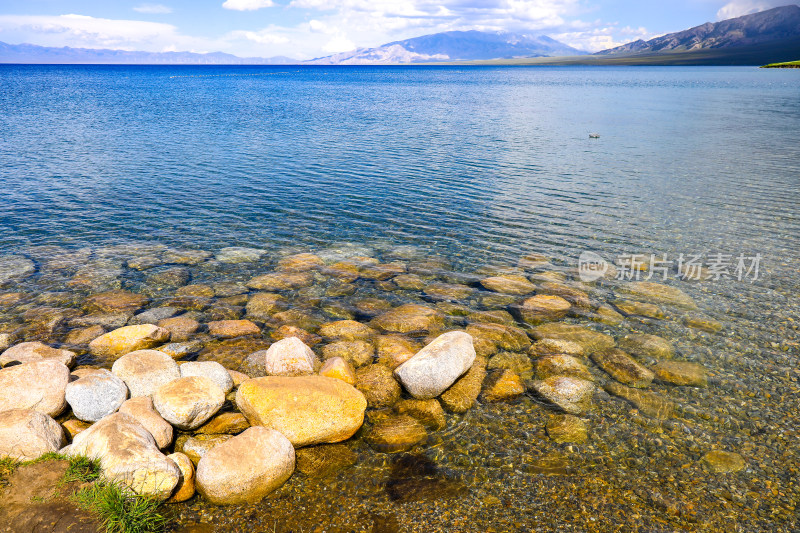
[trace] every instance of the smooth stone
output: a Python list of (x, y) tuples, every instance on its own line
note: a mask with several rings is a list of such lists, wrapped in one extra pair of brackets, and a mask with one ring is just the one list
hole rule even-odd
[(234, 386), (233, 379), (230, 373), (220, 363), (212, 361), (195, 361), (183, 363), (179, 367), (181, 377), (201, 376), (209, 379), (215, 383), (226, 394), (232, 390)]
[(296, 450), (296, 470), (310, 477), (321, 477), (335, 474), (348, 467), (353, 465), (357, 462), (358, 458), (357, 454), (349, 449), (345, 444), (332, 444), (330, 445), (322, 445), (303, 448)]
[(584, 357), (586, 354), (586, 349), (580, 344), (568, 340), (548, 339), (543, 339), (535, 342), (531, 347), (529, 351), (530, 355), (534, 356), (551, 355), (558, 354), (569, 355), (577, 357)]
[(62, 423), (62, 426), (65, 432), (66, 437), (70, 441), (78, 434), (83, 431), (89, 428), (93, 424), (76, 419), (71, 419)]
[(137, 494), (149, 496), (159, 500), (165, 500), (170, 497), (181, 478), (181, 472), (177, 465), (160, 452), (154, 439), (148, 430), (134, 418), (124, 413), (115, 413), (101, 420), (88, 429), (75, 436), (72, 443), (67, 449), (67, 456), (83, 456), (99, 461), (102, 475), (107, 480), (119, 484)]
[(328, 359), (327, 359), (320, 369), (319, 374), (322, 376), (339, 379), (351, 385), (355, 385), (356, 381), (356, 375), (352, 366), (344, 358), (338, 357), (333, 357)]
[(226, 247), (219, 250), (215, 257), (218, 262), (232, 264), (252, 262), (258, 261), (265, 253), (263, 250), (249, 247)]
[(693, 329), (697, 329), (709, 333), (717, 333), (723, 329), (723, 324), (713, 319), (706, 317), (690, 315), (683, 317), (682, 321), (684, 325)]
[(482, 399), (488, 402), (496, 402), (513, 400), (525, 393), (525, 386), (522, 379), (519, 374), (511, 370), (504, 369), (497, 372), (493, 372), (486, 381), (482, 394)]
[(28, 461), (36, 459), (47, 453), (56, 452), (65, 445), (65, 437), (62, 427), (50, 416), (32, 409), (9, 409), (0, 411), (0, 459), (8, 458), (18, 461)]
[(326, 360), (333, 358), (340, 358), (344, 359), (355, 368), (369, 364), (373, 362), (375, 351), (372, 343), (358, 340), (352, 341), (340, 341), (329, 344), (322, 347), (322, 357)]
[(237, 434), (247, 429), (250, 425), (245, 416), (240, 413), (234, 412), (224, 412), (216, 415), (203, 425), (195, 430), (196, 434)]
[(512, 315), (506, 311), (502, 310), (492, 310), (490, 311), (472, 311), (468, 313), (467, 320), (472, 323), (480, 323), (484, 324), (487, 323), (500, 324), (508, 326), (515, 326), (515, 321)]
[(295, 465), (295, 452), (291, 442), (287, 438), (277, 431), (261, 427), (253, 427), (209, 451), (200, 461), (196, 473), (196, 487), (203, 497), (213, 504), (227, 504), (256, 503), (283, 484), (292, 475)]
[(532, 293), (536, 290), (536, 286), (528, 280), (525, 276), (512, 274), (497, 276), (486, 278), (480, 281), (481, 285), (488, 290), (502, 294), (513, 295), (524, 295)]
[(594, 313), (589, 315), (588, 318), (600, 323), (613, 326), (619, 325), (623, 322), (625, 317), (610, 306), (604, 304), (596, 308)]
[(92, 354), (99, 357), (115, 358), (139, 350), (146, 350), (168, 342), (170, 338), (170, 331), (151, 324), (143, 324), (118, 328), (95, 339), (89, 343), (89, 349)]
[(609, 335), (581, 326), (557, 322), (550, 322), (535, 327), (530, 331), (536, 340), (549, 339), (574, 342), (582, 346), (586, 352), (600, 351), (614, 347), (615, 343), (614, 339)]
[(7, 333), (0, 333), (0, 350), (4, 351), (9, 348), (13, 344), (14, 340), (14, 335)]
[(180, 371), (176, 362), (169, 356), (159, 351), (153, 350), (139, 350), (127, 354), (118, 359), (112, 366), (112, 372), (127, 384), (131, 398), (139, 396), (150, 396), (163, 385), (180, 378)]
[(692, 309), (696, 309), (697, 306), (693, 299), (684, 292), (677, 288), (662, 284), (646, 281), (641, 281), (637, 282), (631, 282), (623, 284), (619, 287), (619, 291), (633, 296), (639, 298), (657, 303)]
[(484, 338), (489, 340), (495, 344), (501, 350), (519, 351), (527, 350), (531, 345), (531, 341), (525, 331), (518, 327), (501, 324), (491, 323), (481, 323), (467, 325), (466, 332), (476, 338)]
[(227, 373), (228, 372), (233, 382), (233, 387), (235, 388), (242, 384), (245, 381), (249, 380), (251, 378), (248, 375), (238, 371), (227, 369)]
[(420, 276), (413, 274), (403, 274), (395, 277), (392, 280), (397, 287), (404, 290), (422, 290), (425, 286), (425, 281)]
[(35, 264), (29, 259), (25, 257), (16, 255), (4, 255), (0, 257), (0, 286), (12, 280), (19, 280), (29, 276), (35, 272)]
[(32, 409), (53, 417), (58, 416), (67, 406), (65, 391), (70, 378), (70, 371), (63, 363), (53, 360), (43, 360), (8, 367), (0, 370), (0, 411), (12, 409)]
[(213, 298), (216, 294), (215, 290), (210, 286), (206, 284), (191, 284), (179, 288), (175, 291), (175, 295), (179, 297), (183, 297), (207, 299)]
[(199, 427), (216, 414), (225, 402), (225, 392), (212, 380), (203, 376), (190, 376), (177, 379), (166, 384), (157, 389), (153, 395), (153, 404), (157, 412), (167, 421), (177, 428), (184, 430), (191, 430)]
[(433, 300), (462, 301), (469, 299), (474, 292), (474, 288), (459, 284), (437, 283), (433, 283), (426, 286), (423, 292)]
[(265, 375), (280, 376), (292, 376), (313, 374), (321, 365), (316, 355), (303, 341), (296, 337), (288, 337), (273, 344), (265, 351)]
[(701, 365), (697, 363), (678, 361), (662, 361), (655, 365), (652, 369), (657, 379), (662, 382), (669, 383), (675, 385), (684, 386), (707, 387), (708, 380), (705, 368)]
[(135, 315), (128, 321), (129, 325), (153, 324), (157, 325), (160, 320), (171, 318), (177, 314), (180, 310), (175, 307), (160, 307), (150, 309)]
[(407, 269), (403, 263), (396, 262), (394, 263), (385, 263), (366, 266), (361, 268), (360, 273), (360, 277), (367, 279), (379, 281), (385, 281), (399, 275), (406, 273)]
[(437, 397), (441, 394), (470, 369), (476, 357), (471, 335), (464, 332), (454, 331), (442, 334), (407, 361), (395, 369), (394, 374), (410, 394), (418, 399), (428, 399)]
[(109, 329), (114, 330), (125, 326), (132, 316), (130, 312), (124, 312), (101, 313), (95, 313), (73, 318), (69, 323), (69, 327), (82, 327), (100, 326), (105, 329)]
[(587, 367), (577, 358), (569, 355), (558, 354), (546, 355), (537, 359), (533, 363), (535, 379), (544, 380), (550, 377), (562, 375), (571, 376), (593, 382), (594, 378)]
[(537, 288), (537, 293), (541, 295), (546, 295), (559, 297), (576, 306), (582, 308), (591, 308), (591, 301), (586, 292), (571, 286), (558, 282), (549, 281), (540, 283)]
[(406, 415), (394, 415), (380, 421), (365, 432), (364, 439), (371, 447), (377, 451), (385, 453), (395, 453), (407, 451), (427, 438), (427, 432), (424, 426), (413, 417)]
[(285, 298), (277, 294), (260, 292), (253, 295), (248, 301), (245, 306), (247, 316), (254, 319), (264, 321), (269, 320), (275, 314), (285, 309), (287, 304)]
[(184, 286), (191, 280), (191, 273), (187, 268), (181, 267), (171, 267), (156, 273), (150, 274), (147, 278), (145, 283), (157, 290), (172, 289)]
[(122, 290), (116, 290), (93, 295), (86, 300), (85, 307), (89, 312), (107, 313), (120, 312), (132, 313), (141, 308), (148, 302), (148, 298), (140, 294)]
[(394, 378), (391, 369), (379, 364), (374, 364), (361, 368), (356, 373), (356, 382), (355, 387), (363, 394), (367, 401), (368, 407), (373, 408), (378, 408), (389, 407), (398, 401), (402, 392), (400, 386)]
[(558, 295), (538, 294), (525, 300), (516, 310), (522, 321), (535, 325), (544, 322), (558, 320), (566, 316), (572, 306), (570, 302)]
[(286, 291), (298, 289), (312, 285), (314, 278), (312, 274), (308, 272), (299, 272), (295, 273), (289, 272), (275, 272), (273, 273), (257, 276), (247, 281), (246, 286), (252, 289), (266, 291)]
[(180, 470), (180, 479), (171, 497), (164, 503), (179, 503), (189, 500), (195, 493), (195, 471), (194, 466), (188, 456), (183, 453), (177, 452), (172, 454), (167, 455), (167, 458), (173, 461)]
[(273, 376), (251, 379), (242, 384), (237, 390), (236, 399), (237, 407), (253, 426), (266, 426), (280, 431), (297, 447), (316, 444), (340, 442), (351, 437), (362, 425), (367, 402), (363, 394), (353, 387), (337, 379), (313, 375), (295, 377)]
[(45, 360), (52, 360), (60, 362), (69, 367), (73, 367), (77, 355), (73, 352), (68, 350), (52, 348), (40, 342), (24, 342), (15, 345), (5, 350), (0, 357), (0, 366), (4, 367), (12, 363), (24, 363)]
[(483, 382), (486, 375), (487, 358), (482, 357), (477, 357), (469, 371), (455, 382), (452, 386), (442, 393), (439, 399), (444, 407), (448, 411), (456, 413), (463, 413), (469, 410), (473, 406), (481, 391)]
[(346, 341), (368, 340), (376, 335), (376, 331), (372, 328), (359, 322), (352, 320), (340, 320), (321, 325), (318, 331), (319, 335), (326, 339)]
[(674, 355), (674, 349), (671, 343), (665, 339), (656, 335), (644, 334), (629, 334), (618, 340), (619, 347), (623, 350), (638, 357), (648, 357), (656, 359), (671, 359)]
[(165, 264), (174, 264), (195, 265), (201, 263), (214, 256), (211, 253), (203, 250), (195, 250), (183, 249), (179, 250), (175, 249), (170, 249), (165, 251), (162, 257)]
[(729, 473), (741, 471), (746, 467), (746, 463), (740, 454), (734, 452), (730, 452), (718, 450), (713, 450), (708, 452), (701, 458), (701, 462), (714, 473)]
[(99, 325), (94, 325), (83, 328), (71, 330), (66, 336), (63, 343), (70, 345), (86, 345), (98, 337), (105, 333), (105, 329)]
[(314, 346), (323, 340), (317, 335), (312, 334), (294, 325), (284, 324), (271, 333), (270, 335), (274, 340), (278, 341), (289, 338), (295, 337), (302, 341), (305, 344), (309, 346)]
[(158, 347), (158, 351), (166, 354), (174, 360), (179, 360), (185, 358), (202, 350), (205, 346), (203, 342), (198, 340), (195, 341), (175, 342), (163, 345)]
[(591, 359), (604, 371), (617, 381), (626, 385), (637, 388), (645, 388), (649, 386), (654, 378), (654, 373), (647, 368), (641, 365), (621, 350), (617, 349), (612, 349), (606, 351), (593, 353)]
[(204, 455), (217, 446), (233, 438), (233, 435), (227, 434), (202, 434), (186, 438), (181, 444), (181, 451), (186, 454), (192, 463), (196, 466)]
[(629, 387), (613, 381), (609, 381), (604, 385), (604, 389), (610, 394), (617, 396), (627, 401), (648, 417), (664, 420), (670, 418), (673, 414), (675, 405), (671, 402), (662, 398), (656, 394), (638, 389)]
[(444, 429), (447, 424), (445, 413), (440, 403), (437, 399), (422, 400), (412, 399), (406, 399), (398, 402), (394, 407), (396, 413), (402, 415), (408, 415), (416, 419), (426, 427), (436, 430)]
[(163, 319), (158, 321), (156, 325), (170, 332), (170, 339), (174, 342), (184, 342), (189, 340), (193, 334), (197, 332), (201, 325), (198, 321), (186, 316), (179, 316)]
[(412, 357), (422, 348), (421, 344), (399, 335), (379, 335), (374, 339), (377, 355), (377, 362), (394, 370), (403, 363)]
[(163, 449), (167, 447), (172, 443), (174, 433), (172, 425), (161, 417), (161, 415), (154, 408), (152, 400), (149, 396), (139, 396), (125, 401), (119, 408), (119, 412), (129, 415), (139, 422), (153, 437), (159, 449)]
[(278, 261), (276, 268), (278, 270), (289, 272), (301, 272), (318, 269), (324, 265), (323, 260), (317, 255), (309, 253), (301, 253), (285, 257)]
[(554, 441), (558, 443), (573, 443), (580, 444), (585, 442), (588, 438), (588, 428), (584, 420), (575, 416), (567, 414), (557, 414), (550, 417), (546, 425), (546, 430), (549, 437)]
[(615, 300), (613, 303), (614, 307), (620, 311), (624, 316), (637, 316), (646, 318), (663, 319), (665, 316), (663, 312), (657, 305), (653, 304), (628, 300)]
[(590, 410), (595, 389), (594, 384), (590, 381), (570, 376), (553, 376), (543, 380), (537, 380), (532, 383), (532, 388), (546, 400), (570, 414), (578, 415)]
[(221, 320), (207, 323), (210, 335), (221, 338), (231, 338), (252, 335), (261, 335), (261, 330), (254, 322), (247, 320)]
[(88, 422), (95, 422), (117, 411), (127, 398), (128, 388), (122, 380), (107, 370), (100, 369), (75, 381), (68, 383), (65, 390), (65, 397), (74, 414), (78, 419)]
[(487, 370), (510, 370), (517, 374), (524, 379), (531, 379), (533, 376), (533, 365), (527, 354), (515, 352), (502, 352), (488, 359)]
[(372, 320), (369, 325), (387, 333), (429, 333), (441, 330), (444, 326), (444, 315), (439, 311), (424, 306), (413, 304), (406, 304), (390, 310)]

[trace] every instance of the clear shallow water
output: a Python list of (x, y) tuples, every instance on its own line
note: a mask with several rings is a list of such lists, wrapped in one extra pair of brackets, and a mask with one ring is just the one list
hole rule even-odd
[[(242, 525), (244, 518), (311, 530), (315, 516), (328, 516), (327, 530), (369, 529), (377, 516), (394, 517), (407, 530), (509, 530), (629, 527), (656, 530), (741, 527), (747, 530), (791, 530), (797, 526), (798, 331), (800, 163), (796, 155), (800, 110), (797, 72), (740, 68), (376, 68), (66, 67), (0, 66), (0, 251), (33, 258), (37, 273), (1, 290), (26, 294), (19, 304), (5, 307), (1, 321), (24, 328), (24, 313), (39, 307), (79, 307), (91, 288), (77, 288), (78, 301), (40, 294), (61, 292), (78, 267), (52, 271), (46, 262), (65, 251), (40, 247), (92, 248), (92, 260), (109, 259), (122, 264), (119, 286), (152, 296), (152, 306), (168, 301), (171, 291), (154, 291), (142, 272), (124, 267), (125, 251), (108, 246), (148, 243), (216, 252), (225, 246), (251, 246), (268, 250), (261, 262), (235, 267), (208, 262), (190, 269), (194, 284), (244, 280), (272, 269), (278, 256), (293, 251), (321, 252), (349, 241), (382, 260), (397, 259), (396, 246), (414, 246), (411, 262), (437, 258), (460, 276), (488, 263), (511, 267), (527, 252), (549, 255), (561, 271), (575, 265), (579, 252), (592, 249), (608, 258), (621, 253), (763, 255), (761, 281), (722, 280), (695, 284), (670, 280), (697, 300), (703, 314), (724, 324), (722, 333), (712, 336), (683, 326), (681, 312), (668, 309), (668, 319), (645, 323), (631, 318), (618, 326), (591, 325), (618, 337), (633, 332), (655, 333), (673, 341), (681, 357), (708, 367), (712, 384), (706, 389), (653, 385), (654, 390), (683, 407), (678, 417), (664, 426), (633, 413), (622, 403), (602, 396), (589, 419), (590, 443), (571, 447), (550, 443), (543, 429), (550, 412), (529, 395), (512, 404), (487, 404), (456, 421), (421, 452), (470, 489), (469, 496), (392, 501), (385, 489), (392, 459), (357, 445), (359, 465), (323, 482), (298, 476), (262, 507), (209, 510), (196, 501), (184, 511), (189, 519)], [(738, 474), (707, 476), (695, 461), (712, 447), (741, 452), (749, 467)], [(394, 304), (426, 298), (363, 281), (346, 305), (377, 296)], [(288, 294), (298, 308), (327, 319), (311, 302), (314, 294)], [(613, 283), (591, 294), (598, 301), (615, 299)], [(41, 338), (60, 343), (67, 331), (62, 327)], [(205, 320), (224, 312), (205, 310)], [(295, 516), (302, 506), (313, 516)]]

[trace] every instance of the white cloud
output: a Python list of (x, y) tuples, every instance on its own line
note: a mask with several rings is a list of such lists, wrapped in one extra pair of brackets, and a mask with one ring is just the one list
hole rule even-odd
[(331, 54), (350, 51), (355, 49), (357, 46), (344, 35), (337, 35), (322, 46), (322, 51), (326, 53)]
[(222, 5), (223, 8), (231, 10), (244, 11), (251, 11), (273, 6), (275, 5), (272, 0), (226, 0)]
[(618, 28), (615, 24), (604, 25), (599, 21), (592, 23), (579, 22), (572, 25), (575, 31), (568, 31), (557, 33), (551, 33), (551, 37), (580, 50), (595, 52), (619, 46), (639, 39), (648, 40), (656, 36), (643, 27), (635, 28), (630, 27)]
[(786, 0), (732, 0), (719, 9), (717, 13), (718, 20), (723, 20), (737, 17), (761, 11), (772, 8), (786, 5), (792, 3)]
[(172, 13), (172, 8), (161, 4), (141, 4), (133, 8), (134, 11), (145, 14), (167, 14)]
[(290, 42), (289, 38), (283, 35), (278, 34), (275, 28), (270, 27), (259, 31), (247, 31), (239, 30), (231, 32), (227, 35), (228, 38), (233, 39), (243, 39), (260, 44), (284, 44)]

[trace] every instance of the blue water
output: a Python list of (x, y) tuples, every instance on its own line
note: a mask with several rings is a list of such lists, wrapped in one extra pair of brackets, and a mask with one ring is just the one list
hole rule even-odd
[(322, 244), (336, 240), (361, 241), (376, 239), (459, 251), (465, 255), (502, 257), (535, 250), (568, 257), (585, 248), (619, 251), (631, 247), (676, 251), (676, 237), (705, 249), (719, 245), (756, 250), (767, 246), (787, 253), (796, 249), (800, 164), (796, 151), (800, 119), (800, 95), (797, 71), (744, 68), (676, 68), (230, 67), (4, 66), (0, 66), (0, 248), (9, 249), (28, 244), (102, 245), (139, 238), (209, 249), (232, 245)]

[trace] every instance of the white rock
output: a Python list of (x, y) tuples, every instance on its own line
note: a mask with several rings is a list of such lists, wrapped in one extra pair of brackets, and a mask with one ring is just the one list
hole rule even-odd
[(120, 484), (137, 494), (146, 495), (162, 500), (169, 498), (181, 479), (181, 473), (177, 465), (160, 452), (150, 432), (132, 417), (123, 413), (115, 413), (94, 424), (74, 437), (72, 444), (67, 449), (67, 454), (73, 456), (82, 456), (99, 460), (102, 476), (110, 481)]
[(89, 422), (95, 422), (115, 412), (126, 400), (128, 393), (127, 387), (121, 379), (107, 370), (99, 369), (98, 370), (68, 384), (65, 393), (66, 399), (78, 419)]
[(253, 427), (208, 451), (200, 460), (196, 473), (196, 488), (206, 499), (215, 504), (255, 503), (280, 486), (292, 475), (295, 465), (295, 457), (294, 448), (289, 440), (277, 431), (263, 427)]
[(128, 414), (134, 418), (148, 430), (155, 440), (157, 445), (160, 449), (164, 449), (172, 443), (173, 437), (173, 430), (172, 425), (162, 418), (160, 414), (155, 410), (152, 400), (149, 396), (141, 396), (124, 401), (118, 412)]
[(153, 395), (153, 405), (160, 415), (167, 421), (180, 429), (187, 430), (194, 429), (200, 426), (213, 416), (222, 406), (225, 401), (225, 392), (210, 379), (202, 376), (192, 376), (178, 379), (160, 387)]
[(226, 394), (232, 390), (234, 386), (234, 382), (231, 375), (220, 363), (212, 361), (204, 361), (202, 362), (196, 361), (194, 362), (187, 362), (180, 365), (180, 369), (181, 377), (201, 376), (209, 378), (221, 388)]
[(52, 360), (44, 360), (12, 366), (0, 370), (0, 411), (11, 409), (34, 409), (50, 416), (56, 416), (64, 411), (67, 405), (65, 398), (65, 390), (69, 380), (70, 370), (62, 363)]
[(258, 261), (264, 254), (264, 250), (254, 248), (242, 247), (228, 247), (220, 249), (216, 256), (216, 260), (223, 263), (241, 263)]
[(11, 363), (24, 363), (38, 361), (46, 359), (58, 361), (69, 367), (73, 365), (77, 355), (72, 351), (61, 349), (56, 349), (39, 342), (24, 342), (13, 346), (4, 351), (0, 357), (0, 366), (5, 366)]
[(285, 376), (292, 376), (313, 374), (320, 365), (319, 360), (311, 349), (297, 337), (287, 337), (273, 344), (265, 351), (265, 367), (266, 375)]
[(20, 461), (26, 461), (35, 459), (49, 452), (56, 452), (66, 443), (62, 427), (51, 417), (31, 409), (12, 409), (0, 412), (0, 458), (9, 458)]
[(131, 397), (152, 395), (157, 389), (173, 380), (180, 378), (180, 371), (176, 362), (170, 357), (162, 352), (154, 350), (139, 350), (124, 355), (113, 364), (112, 372), (127, 384)]
[(471, 368), (476, 356), (472, 336), (464, 332), (455, 331), (442, 334), (412, 357), (395, 369), (395, 375), (411, 395), (418, 399), (429, 399), (437, 397), (454, 383), (457, 379)]

